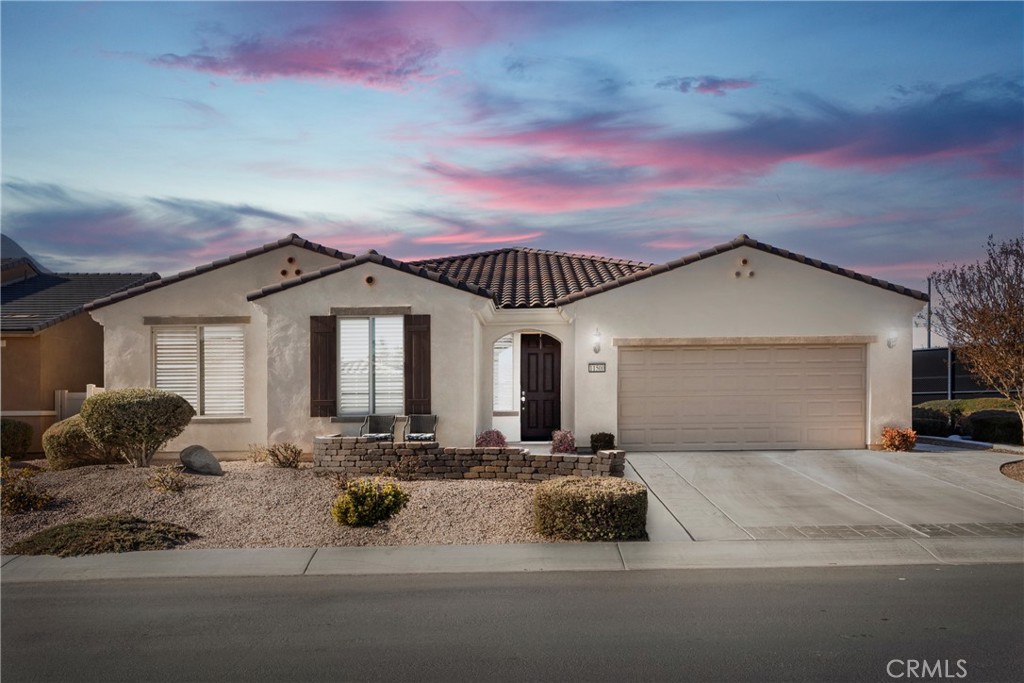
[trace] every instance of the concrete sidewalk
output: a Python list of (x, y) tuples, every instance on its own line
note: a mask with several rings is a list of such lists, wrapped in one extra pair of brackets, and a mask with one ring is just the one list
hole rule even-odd
[(0, 579), (4, 583), (93, 580), (99, 579), (343, 575), (435, 573), (489, 573), (563, 571), (618, 571), (702, 568), (803, 567), (951, 564), (1024, 564), (1024, 538), (949, 538), (937, 539), (897, 538), (864, 540), (812, 540), (683, 542), (579, 543), (458, 546), (432, 546), (186, 550), (149, 551), (62, 558), (47, 556), (3, 556)]

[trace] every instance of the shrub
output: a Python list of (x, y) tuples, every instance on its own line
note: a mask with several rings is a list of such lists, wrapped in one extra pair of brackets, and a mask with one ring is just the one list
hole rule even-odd
[(87, 519), (51, 527), (13, 544), (10, 548), (11, 553), (25, 555), (55, 555), (63, 557), (103, 553), (114, 553), (131, 551), (168, 549), (199, 537), (183, 527), (165, 522), (150, 521), (123, 515)]
[(887, 451), (911, 451), (915, 447), (917, 435), (914, 430), (907, 428), (883, 427), (881, 435), (881, 444), (883, 449)]
[(378, 478), (372, 479), (359, 479), (347, 482), (344, 489), (334, 502), (331, 509), (332, 516), (338, 524), (353, 526), (371, 526), (380, 521), (388, 519), (403, 508), (409, 500), (409, 495), (403, 491), (397, 483), (383, 481)]
[(130, 388), (105, 391), (87, 398), (82, 405), (81, 414), (85, 431), (91, 439), (105, 449), (117, 451), (134, 466), (148, 466), (156, 452), (185, 429), (196, 412), (183, 397), (166, 391), (146, 388)]
[(416, 455), (404, 455), (395, 463), (381, 469), (380, 476), (394, 478), (403, 481), (411, 481), (417, 478), (418, 470), (421, 465), (421, 459)]
[(572, 431), (555, 430), (552, 435), (552, 440), (551, 453), (565, 453), (570, 454), (576, 452), (576, 444), (574, 435)]
[(268, 459), (268, 448), (267, 444), (251, 443), (248, 446), (248, 458), (251, 462), (258, 463), (265, 463)]
[(35, 470), (28, 468), (11, 468), (11, 457), (4, 456), (0, 462), (0, 510), (4, 514), (14, 514), (45, 509), (52, 501), (52, 497), (45, 493), (37, 490), (35, 484), (31, 479), (35, 476)]
[(534, 497), (534, 518), (536, 530), (542, 535), (556, 539), (592, 541), (646, 540), (647, 490), (643, 484), (614, 477), (601, 477), (587, 478), (567, 477), (547, 480), (537, 485)]
[(476, 447), (507, 447), (507, 442), (506, 438), (501, 431), (494, 429), (490, 429), (484, 431), (477, 435), (475, 443)]
[(112, 462), (119, 459), (117, 452), (103, 449), (94, 442), (85, 431), (83, 421), (80, 415), (75, 415), (50, 426), (42, 435), (42, 443), (45, 456), (51, 469), (58, 470)]
[(918, 417), (914, 417), (912, 423), (912, 427), (915, 432), (920, 435), (945, 437), (952, 433), (949, 427), (946, 419), (941, 419)]
[(173, 465), (155, 467), (152, 474), (147, 478), (146, 485), (162, 493), (180, 493), (187, 485), (186, 479), (182, 473), (182, 467)]
[(611, 450), (615, 448), (615, 439), (613, 434), (605, 432), (590, 434), (590, 441), (592, 452), (595, 454), (602, 450)]
[(984, 410), (972, 413), (963, 420), (963, 427), (965, 432), (970, 434), (972, 439), (991, 443), (1022, 445), (1022, 428), (1020, 418), (1013, 412), (998, 410)]
[(0, 418), (0, 452), (5, 456), (19, 459), (24, 457), (31, 445), (33, 431), (31, 425), (21, 421), (8, 418)]
[(281, 443), (268, 446), (266, 450), (267, 459), (273, 466), (283, 468), (298, 468), (300, 458), (302, 454), (302, 449), (293, 443), (287, 442)]

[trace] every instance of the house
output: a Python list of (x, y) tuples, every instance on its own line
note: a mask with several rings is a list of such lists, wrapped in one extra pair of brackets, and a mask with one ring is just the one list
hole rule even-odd
[(160, 386), (180, 392), (196, 405), (200, 415), (171, 449), (198, 442), (218, 452), (239, 452), (255, 441), (293, 441), (308, 448), (316, 435), (356, 432), (366, 413), (439, 415), (438, 440), (449, 446), (470, 446), (479, 431), (497, 427), (512, 441), (545, 441), (554, 429), (573, 429), (583, 445), (593, 432), (612, 432), (626, 450), (722, 450), (862, 447), (878, 442), (882, 426), (910, 424), (911, 321), (927, 295), (759, 242), (745, 236), (696, 254), (656, 264), (515, 247), (419, 262), (402, 262), (371, 251), (354, 257), (290, 236), (279, 242), (97, 301), (87, 307), (105, 331), (105, 386)]
[(83, 309), (88, 302), (157, 279), (157, 273), (53, 273), (43, 267), (7, 236), (3, 236), (0, 321), (0, 415), (28, 423), (34, 428), (30, 452), (41, 452), (41, 434), (55, 422), (76, 413), (89, 384), (101, 385), (103, 381), (103, 330)]

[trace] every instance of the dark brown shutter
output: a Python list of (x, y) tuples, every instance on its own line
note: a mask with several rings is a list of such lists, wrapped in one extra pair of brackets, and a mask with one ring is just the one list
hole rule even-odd
[(337, 320), (335, 316), (310, 316), (310, 416), (315, 417), (331, 417), (337, 415)]
[(404, 315), (404, 345), (405, 361), (404, 365), (405, 381), (405, 414), (431, 414), (430, 349), (430, 315)]

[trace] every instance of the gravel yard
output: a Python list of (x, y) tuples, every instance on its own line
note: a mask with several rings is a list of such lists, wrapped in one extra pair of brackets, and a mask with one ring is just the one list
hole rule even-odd
[(42, 471), (32, 481), (56, 499), (50, 509), (2, 517), (2, 544), (4, 551), (16, 541), (48, 527), (86, 517), (125, 513), (148, 519), (179, 524), (201, 536), (180, 548), (326, 547), (337, 546), (529, 543), (544, 540), (532, 530), (533, 483), (473, 480), (400, 482), (411, 497), (407, 507), (390, 520), (371, 528), (353, 528), (336, 525), (328, 510), (338, 492), (332, 478), (315, 475), (308, 464), (299, 469), (284, 469), (248, 462), (223, 462), (224, 476), (207, 476), (185, 473), (189, 486), (179, 494), (158, 492), (145, 485), (152, 470), (120, 465), (101, 465), (56, 472)]

